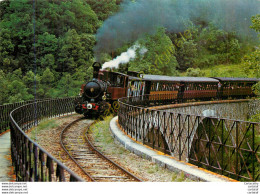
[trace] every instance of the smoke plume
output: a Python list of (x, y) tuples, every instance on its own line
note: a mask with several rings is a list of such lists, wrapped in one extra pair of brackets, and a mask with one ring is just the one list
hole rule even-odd
[(185, 29), (185, 23), (188, 21), (192, 21), (196, 22), (200, 21), (207, 22), (212, 22), (220, 28), (229, 31), (235, 31), (239, 34), (245, 35), (247, 36), (253, 32), (249, 27), (251, 24), (250, 18), (260, 12), (260, 1), (256, 0), (134, 0), (136, 1), (128, 0), (124, 0), (121, 4), (120, 10), (116, 15), (112, 16), (106, 20), (98, 31), (96, 36), (97, 40), (97, 43), (94, 49), (95, 51), (95, 55), (98, 59), (100, 53), (108, 53), (122, 46), (127, 42), (135, 41), (146, 33), (151, 34), (156, 32), (157, 27), (165, 27), (167, 31), (176, 32), (183, 32)]
[(144, 55), (147, 51), (148, 50), (144, 47), (142, 47), (141, 49), (139, 44), (135, 44), (135, 45), (131, 47), (125, 52), (124, 52), (119, 56), (118, 56), (114, 59), (110, 61), (105, 63), (102, 65), (102, 69), (109, 68), (118, 68), (119, 66), (119, 64), (123, 64), (128, 63), (128, 62), (136, 57), (136, 51), (139, 47), (140, 49), (139, 52), (140, 55)]

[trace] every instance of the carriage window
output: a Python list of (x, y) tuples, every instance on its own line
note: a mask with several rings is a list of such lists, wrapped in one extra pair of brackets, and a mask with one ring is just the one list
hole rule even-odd
[(158, 84), (160, 83), (154, 83), (156, 82), (152, 83), (151, 90), (152, 91), (157, 91), (158, 89)]
[(151, 86), (151, 91), (154, 91), (154, 83), (152, 83)]
[(189, 84), (189, 90), (194, 90), (194, 84), (190, 83), (192, 84)]
[(173, 84), (168, 84), (168, 90), (171, 91), (173, 90), (173, 86), (172, 88)]
[(161, 91), (166, 91), (167, 89), (167, 85), (168, 84), (164, 83), (162, 84), (161, 85)]
[(112, 87), (124, 87), (124, 76), (115, 74), (113, 73), (110, 74), (110, 78), (109, 80)]
[(158, 83), (157, 83), (156, 87), (156, 91), (161, 91), (161, 87), (162, 85)]

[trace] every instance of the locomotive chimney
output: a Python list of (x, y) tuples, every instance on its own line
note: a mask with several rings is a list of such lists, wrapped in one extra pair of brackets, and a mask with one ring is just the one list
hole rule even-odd
[(98, 62), (94, 62), (92, 66), (93, 68), (93, 78), (94, 78), (98, 79), (98, 75), (99, 71), (101, 68), (101, 64)]

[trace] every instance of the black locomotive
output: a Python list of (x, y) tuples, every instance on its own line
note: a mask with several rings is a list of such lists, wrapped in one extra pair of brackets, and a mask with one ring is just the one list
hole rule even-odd
[(75, 111), (80, 114), (84, 114), (85, 117), (89, 117), (93, 115), (98, 115), (103, 114), (105, 110), (109, 108), (109, 104), (106, 100), (107, 96), (106, 94), (109, 83), (105, 81), (98, 79), (98, 74), (100, 67), (101, 69), (101, 64), (97, 63), (92, 64), (94, 69), (93, 79), (85, 84), (82, 85), (81, 92), (81, 97), (80, 99), (76, 101)]

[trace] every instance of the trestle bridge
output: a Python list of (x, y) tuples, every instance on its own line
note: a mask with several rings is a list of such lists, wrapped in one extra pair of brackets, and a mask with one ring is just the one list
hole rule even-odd
[[(183, 111), (173, 111), (181, 107), (181, 104), (168, 105), (170, 100), (165, 100), (159, 96), (155, 98), (140, 96), (142, 97), (123, 98), (119, 100), (118, 122), (124, 132), (137, 141), (170, 155), (182, 161), (188, 162), (207, 169), (222, 175), (241, 181), (260, 181), (260, 150), (259, 146), (260, 128), (260, 123), (250, 122), (226, 118), (221, 118), (213, 112), (209, 110), (210, 114), (204, 112), (193, 114)], [(34, 101), (0, 106), (0, 132), (4, 132), (10, 128), (11, 134), (11, 150), (12, 162), (15, 170), (17, 181), (84, 181), (82, 179), (50, 154), (39, 145), (27, 136), (26, 131), (39, 124), (43, 119), (57, 117), (74, 113), (74, 102), (76, 98), (59, 98)], [(244, 102), (253, 100), (241, 100)], [(155, 103), (152, 99), (157, 99)]]

